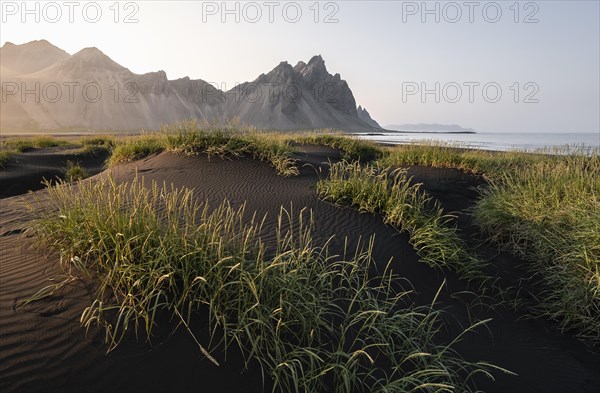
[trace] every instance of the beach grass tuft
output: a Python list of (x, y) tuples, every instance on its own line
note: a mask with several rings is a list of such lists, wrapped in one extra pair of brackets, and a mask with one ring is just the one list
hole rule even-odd
[(482, 197), (475, 207), (474, 217), (488, 239), (525, 259), (528, 268), (541, 282), (543, 291), (539, 295), (539, 312), (559, 322), (560, 329), (573, 330), (585, 341), (597, 344), (600, 340), (600, 156), (571, 155), (561, 157), (559, 161), (552, 160), (535, 164), (501, 176), (482, 191)]
[(89, 173), (85, 170), (78, 161), (72, 161), (68, 160), (65, 170), (65, 179), (69, 182), (73, 182), (84, 179), (89, 177)]
[(81, 138), (78, 142), (83, 148), (83, 153), (97, 156), (101, 154), (110, 154), (116, 145), (116, 142), (114, 138), (110, 136), (93, 136)]
[[(489, 376), (498, 368), (485, 363), (469, 363), (456, 354), (451, 346), (486, 321), (476, 323), (450, 342), (436, 343), (444, 322), (433, 300), (430, 306), (418, 307), (412, 304), (410, 292), (398, 287), (395, 275), (388, 269), (380, 276), (370, 277), (372, 240), (339, 256), (330, 253), (328, 244), (314, 245), (311, 233), (312, 221), (310, 212), (281, 209), (275, 230), (276, 244), (271, 246), (261, 240), (265, 221), (255, 214), (248, 214), (243, 205), (236, 208), (226, 201), (213, 208), (196, 200), (192, 190), (136, 179), (129, 183), (118, 184), (109, 175), (96, 180), (77, 183), (77, 193), (70, 184), (59, 182), (48, 190), (48, 198), (40, 198), (28, 205), (36, 219), (30, 231), (43, 243), (61, 254), (61, 261), (69, 283), (75, 273), (97, 279), (98, 288), (89, 306), (82, 312), (81, 323), (88, 329), (98, 325), (104, 328), (110, 351), (119, 345), (128, 331), (143, 332), (149, 341), (159, 321), (157, 315), (165, 313), (183, 324), (196, 341), (201, 351), (215, 364), (222, 362), (214, 356), (216, 347), (226, 351), (232, 344), (241, 350), (247, 363), (257, 362), (272, 381), (275, 391), (395, 392), (421, 390), (474, 390), (471, 378), (480, 373)], [(190, 325), (191, 316), (201, 312), (207, 313), (212, 339), (207, 343), (199, 341)], [(46, 296), (61, 288), (56, 285), (41, 290), (32, 300)]]
[(16, 138), (10, 137), (5, 138), (0, 141), (0, 168), (4, 168), (6, 164), (14, 155), (32, 150), (38, 148), (56, 147), (69, 145), (70, 143), (64, 140), (59, 139), (47, 136), (33, 136), (29, 137), (20, 137)]
[(65, 146), (71, 144), (68, 141), (55, 138), (48, 136), (37, 136), (35, 137), (13, 138), (9, 139), (5, 142), (8, 149), (12, 149), (19, 153), (25, 152), (34, 149), (53, 147)]
[(159, 153), (165, 150), (164, 142), (160, 137), (153, 135), (140, 135), (138, 136), (124, 138), (118, 141), (112, 150), (112, 153), (108, 159), (107, 164), (109, 166), (135, 161), (153, 154)]
[(328, 177), (317, 184), (317, 190), (321, 198), (342, 205), (356, 207), (359, 211), (381, 214), (385, 223), (392, 225), (410, 234), (410, 241), (422, 261), (433, 267), (451, 267), (466, 279), (483, 278), (483, 263), (468, 252), (466, 246), (459, 236), (457, 228), (451, 224), (453, 217), (445, 214), (440, 204), (421, 189), (421, 184), (412, 184), (404, 169), (393, 170), (379, 165), (361, 165), (359, 161), (352, 163), (342, 162), (331, 165)]
[(388, 153), (381, 159), (382, 164), (393, 167), (420, 166), (442, 167), (460, 169), (466, 172), (483, 175), (489, 179), (502, 176), (507, 173), (513, 173), (541, 162), (561, 162), (565, 156), (589, 157), (597, 156), (600, 152), (597, 148), (578, 145), (535, 150), (531, 152), (515, 151), (492, 151), (470, 148), (465, 144), (434, 141), (421, 141), (416, 143), (398, 145), (387, 149)]
[(16, 152), (12, 150), (0, 150), (0, 168), (4, 168), (5, 167), (7, 162), (16, 154)]
[(570, 146), (526, 152), (517, 151), (497, 152), (468, 149), (463, 146), (436, 142), (390, 147), (389, 152), (381, 161), (384, 165), (403, 166), (419, 165), (452, 168), (483, 175), (489, 182), (480, 188), (480, 196), (472, 212), (475, 222), (481, 228), (483, 240), (493, 243), (523, 259), (536, 284), (536, 300), (529, 305), (537, 315), (555, 320), (562, 331), (572, 331), (586, 343), (597, 345), (600, 341), (600, 181), (600, 152), (597, 148), (585, 146)]
[(112, 166), (141, 159), (151, 154), (167, 151), (177, 154), (188, 155), (206, 154), (210, 157), (215, 156), (222, 158), (248, 156), (267, 162), (275, 168), (281, 176), (296, 176), (299, 172), (295, 161), (292, 157), (292, 151), (287, 140), (282, 135), (275, 133), (260, 132), (247, 128), (234, 128), (227, 126), (200, 124), (195, 121), (182, 121), (163, 127), (160, 133), (143, 135), (126, 138), (116, 141), (111, 156), (108, 161), (108, 166)]
[(292, 157), (292, 150), (287, 140), (281, 134), (275, 133), (259, 132), (255, 130), (241, 128), (233, 129), (229, 127), (210, 125), (203, 127), (193, 120), (170, 125), (163, 128), (163, 133), (165, 138), (166, 150), (177, 153), (191, 155), (202, 153), (224, 157), (228, 156), (237, 157), (248, 155), (256, 159), (267, 162), (273, 166), (281, 176), (294, 176), (299, 173), (296, 162)]
[(330, 129), (326, 129), (319, 132), (307, 133), (296, 138), (297, 142), (307, 144), (314, 144), (326, 146), (341, 150), (343, 154), (343, 159), (350, 162), (357, 161), (365, 163), (377, 160), (385, 156), (386, 151), (380, 146), (372, 142), (349, 135), (345, 135), (337, 131)]

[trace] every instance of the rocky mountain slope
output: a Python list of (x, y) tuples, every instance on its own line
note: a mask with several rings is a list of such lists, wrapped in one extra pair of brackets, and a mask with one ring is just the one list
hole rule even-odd
[(0, 77), (2, 84), (2, 104), (0, 126), (3, 130), (19, 129), (28, 130), (88, 129), (111, 130), (158, 129), (163, 124), (186, 119), (198, 119), (221, 123), (236, 118), (243, 123), (261, 128), (287, 130), (331, 127), (351, 131), (373, 129), (373, 124), (360, 118), (355, 99), (347, 83), (337, 74), (333, 75), (329, 73), (321, 56), (314, 56), (308, 63), (300, 62), (294, 67), (285, 62), (251, 82), (241, 84), (228, 91), (221, 91), (204, 81), (187, 78), (169, 80), (164, 71), (136, 74), (115, 62), (97, 48), (86, 48), (72, 55), (44, 40), (20, 45), (6, 43), (0, 50)]
[(381, 129), (382, 127), (373, 119), (371, 117), (369, 113), (366, 109), (359, 105), (357, 109), (357, 112), (358, 118), (375, 129)]

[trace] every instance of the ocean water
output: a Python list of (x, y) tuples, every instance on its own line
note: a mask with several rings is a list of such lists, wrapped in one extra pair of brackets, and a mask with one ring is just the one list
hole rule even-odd
[(422, 141), (434, 141), (455, 144), (465, 147), (486, 150), (505, 151), (512, 150), (533, 151), (547, 148), (551, 149), (568, 146), (586, 146), (597, 150), (600, 146), (600, 133), (555, 133), (551, 134), (537, 133), (478, 133), (474, 134), (430, 133), (413, 133), (383, 132), (376, 135), (372, 134), (361, 133), (358, 137), (378, 142), (393, 144), (404, 144)]

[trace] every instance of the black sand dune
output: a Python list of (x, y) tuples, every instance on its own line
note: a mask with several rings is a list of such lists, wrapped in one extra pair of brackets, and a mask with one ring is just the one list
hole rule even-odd
[[(137, 175), (152, 180), (193, 188), (198, 198), (215, 206), (227, 198), (236, 206), (246, 201), (248, 212), (268, 213), (265, 228), (272, 228), (281, 205), (298, 213), (303, 207), (313, 211), (313, 234), (318, 243), (336, 234), (332, 247), (339, 252), (346, 236), (354, 243), (375, 234), (375, 260), (382, 267), (392, 258), (395, 271), (409, 280), (416, 291), (414, 301), (420, 304), (430, 303), (442, 282), (446, 281), (438, 306), (447, 310), (448, 320), (453, 322), (451, 329), (439, 337), (449, 339), (475, 320), (494, 318), (488, 326), (466, 336), (456, 348), (468, 361), (484, 360), (509, 369), (520, 376), (497, 375), (496, 383), (482, 380), (479, 386), (489, 392), (592, 392), (600, 391), (600, 357), (570, 336), (557, 334), (552, 325), (503, 308), (493, 311), (484, 307), (467, 311), (467, 303), (473, 301), (473, 295), (455, 295), (469, 288), (452, 273), (436, 271), (419, 262), (405, 235), (382, 224), (382, 218), (335, 206), (317, 199), (314, 187), (320, 176), (326, 176), (326, 161), (339, 159), (339, 153), (325, 148), (307, 147), (305, 153), (297, 155), (304, 162), (300, 177), (282, 178), (267, 164), (249, 159), (189, 158), (164, 153), (110, 170), (118, 181), (128, 181)], [(241, 357), (234, 352), (228, 353), (226, 363), (221, 353), (213, 354), (223, 364), (218, 368), (204, 358), (189, 335), (182, 328), (171, 334), (170, 329), (163, 329), (152, 345), (132, 339), (106, 356), (102, 331), (93, 328), (86, 334), (79, 324), (80, 312), (89, 304), (93, 283), (77, 281), (55, 296), (15, 310), (15, 301), (30, 296), (48, 283), (48, 278), (58, 273), (57, 256), (34, 250), (31, 239), (24, 238), (21, 232), (27, 227), (29, 218), (20, 201), (28, 196), (0, 199), (0, 388), (1, 392), (20, 391), (261, 391), (264, 379), (256, 367), (244, 372)], [(482, 180), (457, 171), (413, 167), (409, 173), (443, 203), (447, 210), (457, 212), (458, 222), (470, 244), (478, 243), (467, 209), (473, 204), (477, 194), (473, 188), (482, 184)], [(492, 262), (515, 264), (514, 259), (489, 249)], [(200, 318), (193, 328), (203, 337)], [(267, 375), (264, 391), (270, 391)], [(35, 192), (43, 198), (45, 190)], [(19, 182), (18, 176), (9, 181)]]
[(12, 196), (24, 194), (31, 190), (35, 191), (43, 188), (42, 179), (53, 180), (57, 178), (63, 178), (68, 161), (77, 162), (91, 175), (95, 175), (104, 169), (104, 163), (108, 155), (108, 152), (97, 154), (84, 154), (71, 151), (68, 148), (62, 147), (37, 149), (27, 152), (17, 154), (9, 160), (4, 168), (0, 169), (0, 198), (4, 198)]

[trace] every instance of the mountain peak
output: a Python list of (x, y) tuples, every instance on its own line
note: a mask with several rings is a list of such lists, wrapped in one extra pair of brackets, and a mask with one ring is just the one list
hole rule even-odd
[(13, 43), (8, 41), (1, 47), (4, 48), (17, 46)]
[[(324, 60), (320, 55), (314, 56), (308, 62), (300, 61), (294, 66), (286, 61), (276, 63), (274, 68), (254, 81), (254, 87), (248, 81), (231, 89), (235, 94), (228, 95), (203, 80), (192, 80), (188, 77), (170, 81), (163, 70), (141, 74), (136, 74), (121, 66), (96, 47), (85, 48), (71, 55), (43, 40), (21, 45), (5, 44), (2, 50), (1, 63), (2, 69), (20, 77), (38, 81), (77, 81), (82, 84), (95, 83), (107, 90), (117, 82), (124, 88), (126, 83), (133, 82), (137, 85), (136, 103), (118, 106), (112, 94), (107, 94), (95, 105), (89, 105), (84, 97), (66, 105), (50, 105), (46, 102), (21, 102), (12, 96), (11, 105), (21, 109), (19, 117), (7, 120), (3, 116), (1, 124), (13, 127), (24, 127), (30, 124), (37, 124), (45, 129), (54, 129), (58, 127), (80, 127), (114, 129), (158, 128), (162, 123), (191, 118), (196, 119), (214, 120), (236, 118), (249, 125), (271, 129), (303, 129), (331, 127), (350, 130), (373, 129), (358, 118), (355, 99), (347, 83), (337, 74), (332, 75), (326, 70)], [(255, 88), (269, 87), (261, 92), (269, 94), (254, 94)], [(127, 91), (119, 92), (119, 97), (126, 98)]]
[(55, 46), (50, 43), (50, 42), (45, 39), (40, 39), (42, 40), (34, 40), (28, 43), (31, 44), (46, 45)]
[(36, 50), (45, 49), (58, 50), (64, 52), (63, 50), (55, 46), (45, 39), (39, 40), (34, 40), (21, 44), (16, 44), (7, 41), (2, 48), (19, 48), (23, 50)]
[(102, 51), (95, 47), (87, 47), (82, 49), (73, 55), (74, 56), (97, 57), (105, 56), (107, 57)]
[(294, 68), (286, 61), (282, 61), (272, 70), (265, 76), (258, 77), (262, 82), (265, 78), (271, 82), (283, 83), (290, 80), (293, 76), (294, 72)]
[(360, 105), (359, 105), (357, 109), (357, 112), (358, 118), (367, 124), (375, 129), (381, 129), (381, 126), (372, 118), (367, 110)]
[(7, 69), (15, 71), (21, 74), (27, 74), (39, 71), (70, 56), (67, 52), (53, 45), (46, 40), (37, 40), (21, 44), (15, 44), (11, 42), (6, 42), (0, 49), (1, 55), (0, 62), (3, 69)]
[(102, 51), (95, 47), (87, 47), (72, 55), (68, 62), (78, 62), (87, 67), (102, 68), (114, 70), (126, 69), (114, 61)]
[(357, 112), (356, 103), (353, 95), (346, 82), (342, 80), (340, 74), (331, 75), (326, 68), (325, 63), (321, 55), (315, 55), (309, 61), (307, 65), (300, 61), (294, 69), (302, 80), (309, 90), (317, 93), (317, 97), (330, 105), (335, 109), (350, 116), (357, 117)]
[(309, 73), (321, 74), (323, 75), (328, 73), (325, 63), (321, 55), (316, 55), (312, 57), (304, 68), (304, 72), (305, 74), (311, 72)]
[(44, 39), (40, 40), (35, 40), (21, 44), (15, 44), (8, 41), (3, 45), (1, 49), (10, 49), (31, 50), (38, 50), (46, 48), (47, 49), (55, 50), (66, 53), (61, 49), (55, 46), (48, 41)]
[(306, 63), (302, 61), (298, 61), (298, 62), (295, 67), (294, 65), (294, 70), (297, 72), (301, 72), (301, 70), (305, 68), (307, 65)]
[(314, 55), (309, 61), (308, 65), (323, 65), (323, 67), (325, 63), (321, 55)]

